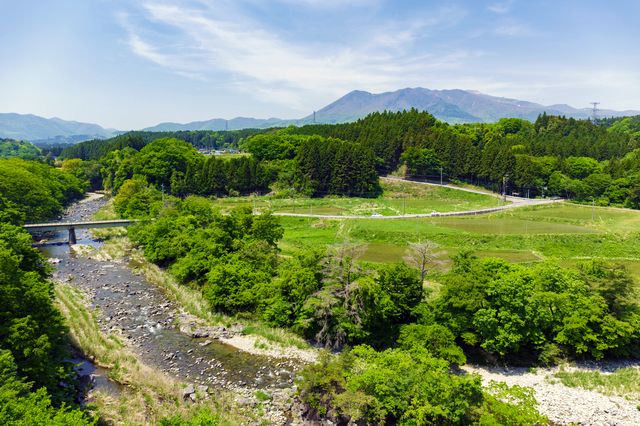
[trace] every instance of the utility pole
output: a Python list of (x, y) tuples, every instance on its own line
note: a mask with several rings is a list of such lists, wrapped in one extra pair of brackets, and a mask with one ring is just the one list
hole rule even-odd
[(598, 105), (601, 103), (599, 102), (593, 102), (589, 103), (593, 106), (592, 109), (592, 115), (591, 119), (594, 124), (597, 124), (599, 118), (598, 115)]
[(503, 202), (506, 202), (506, 188), (508, 176), (508, 174), (505, 174), (503, 177)]
[(313, 123), (316, 124), (316, 111), (313, 111)]
[(440, 185), (443, 185), (443, 166), (441, 166), (440, 169)]

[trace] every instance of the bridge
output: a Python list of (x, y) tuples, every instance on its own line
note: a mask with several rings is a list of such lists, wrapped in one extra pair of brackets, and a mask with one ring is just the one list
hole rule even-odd
[(42, 232), (47, 232), (63, 230), (68, 230), (69, 236), (69, 244), (77, 244), (75, 229), (107, 228), (112, 227), (125, 227), (136, 223), (140, 220), (118, 219), (116, 220), (90, 221), (82, 222), (64, 222), (42, 223), (24, 225), (24, 227), (29, 233), (34, 234)]

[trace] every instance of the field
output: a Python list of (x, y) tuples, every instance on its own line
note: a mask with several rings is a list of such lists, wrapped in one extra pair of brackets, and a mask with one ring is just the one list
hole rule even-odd
[(556, 261), (563, 266), (570, 266), (583, 259), (596, 258), (610, 259), (626, 265), (636, 276), (640, 277), (640, 211), (624, 209), (594, 207), (569, 203), (559, 203), (517, 208), (487, 215), (459, 217), (408, 218), (385, 220), (369, 218), (372, 214), (389, 215), (458, 211), (494, 207), (501, 204), (501, 200), (494, 196), (414, 183), (383, 180), (384, 195), (374, 199), (358, 198), (278, 198), (265, 196), (225, 198), (213, 201), (224, 209), (244, 205), (258, 210), (269, 209), (276, 212), (291, 212), (327, 215), (354, 215), (363, 217), (356, 219), (340, 219), (297, 217), (280, 217), (285, 233), (280, 245), (283, 255), (291, 255), (301, 248), (319, 247), (348, 241), (367, 245), (361, 260), (372, 262), (394, 262), (403, 260), (409, 243), (424, 240), (432, 240), (439, 244), (443, 250), (443, 268), (447, 267), (452, 257), (463, 249), (470, 250), (478, 257), (496, 257), (518, 263), (531, 263), (547, 259)]
[(383, 195), (377, 198), (358, 198), (336, 197), (311, 198), (294, 195), (285, 198), (272, 196), (229, 197), (216, 200), (217, 204), (226, 209), (238, 206), (246, 206), (259, 210), (270, 210), (276, 212), (317, 214), (326, 215), (346, 215), (369, 216), (373, 214), (388, 216), (437, 212), (465, 211), (500, 206), (502, 203), (500, 199), (494, 196), (456, 190), (444, 187), (422, 185), (416, 183), (391, 181), (382, 181)]
[(373, 262), (390, 262), (401, 261), (406, 251), (408, 243), (423, 240), (436, 241), (448, 254), (442, 259), (446, 261), (462, 249), (472, 250), (478, 257), (498, 257), (513, 262), (529, 263), (547, 259), (555, 260), (562, 265), (574, 264), (581, 259), (594, 258), (606, 258), (624, 263), (640, 277), (640, 212), (621, 209), (591, 207), (567, 203), (557, 203), (552, 205), (525, 207), (482, 216), (386, 220), (366, 219), (334, 219), (282, 217), (281, 221), (286, 231), (280, 246), (285, 255), (291, 254), (299, 248), (322, 246), (348, 241), (362, 243), (368, 245), (362, 260)]

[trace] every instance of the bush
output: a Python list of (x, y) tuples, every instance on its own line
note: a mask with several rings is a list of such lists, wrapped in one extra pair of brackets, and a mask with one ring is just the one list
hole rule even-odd
[(298, 382), (300, 398), (307, 407), (307, 417), (312, 418), (329, 418), (341, 424), (398, 424), (402, 425), (433, 424), (461, 425), (466, 424), (494, 424), (531, 425), (545, 420), (537, 411), (532, 391), (522, 388), (511, 388), (501, 385), (493, 385), (488, 393), (483, 392), (479, 375), (457, 376), (449, 372), (449, 362), (433, 357), (426, 351), (414, 346), (413, 350), (389, 349), (379, 353), (367, 346), (358, 346), (335, 357), (325, 352), (316, 364), (307, 367), (302, 371)]
[(464, 268), (457, 266), (450, 275), (439, 298), (435, 301), (436, 319), (447, 325), (466, 345), (477, 346), (502, 358), (534, 353), (542, 363), (548, 363), (565, 353), (575, 356), (589, 355), (597, 359), (610, 355), (627, 355), (637, 348), (639, 336), (638, 323), (638, 303), (629, 298), (632, 287), (629, 275), (624, 269), (593, 265), (582, 267), (582, 273), (571, 269), (564, 269), (549, 263), (543, 263), (530, 268), (510, 265), (503, 261), (492, 259), (480, 261), (467, 259)]

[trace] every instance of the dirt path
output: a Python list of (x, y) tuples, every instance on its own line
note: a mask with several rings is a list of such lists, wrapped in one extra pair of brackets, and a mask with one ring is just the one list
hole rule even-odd
[[(640, 401), (631, 401), (615, 396), (609, 396), (593, 391), (577, 388), (568, 387), (554, 380), (550, 380), (558, 368), (538, 369), (532, 372), (525, 368), (491, 368), (467, 365), (462, 368), (467, 372), (480, 374), (485, 383), (491, 381), (504, 382), (511, 386), (517, 385), (530, 387), (534, 389), (540, 412), (557, 424), (567, 425), (571, 424), (588, 425), (604, 425), (635, 426), (640, 425), (640, 411), (637, 407)], [(605, 372), (609, 370), (604, 363), (598, 370)]]

